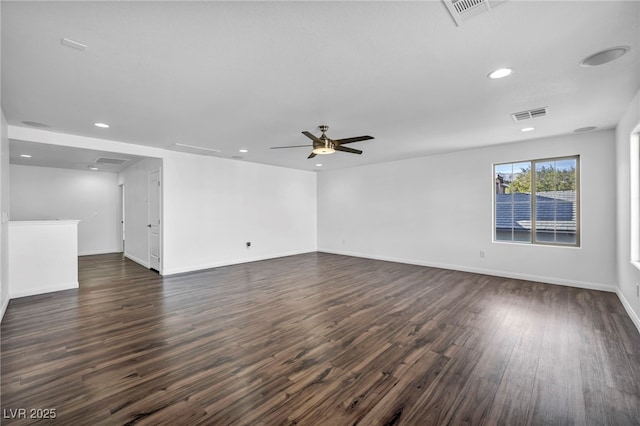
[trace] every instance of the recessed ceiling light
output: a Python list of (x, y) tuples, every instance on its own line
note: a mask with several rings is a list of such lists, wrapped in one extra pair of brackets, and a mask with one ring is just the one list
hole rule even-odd
[(101, 128), (107, 128), (111, 127), (107, 124), (99, 122), (95, 122), (97, 123), (94, 123), (94, 126)]
[(584, 132), (588, 132), (596, 129), (598, 127), (592, 126), (589, 126), (580, 128), (574, 130), (574, 132), (580, 133)]
[(322, 167), (322, 164), (320, 163), (315, 164), (316, 167)]
[(521, 132), (529, 132), (535, 130), (535, 128), (533, 127), (526, 127), (521, 129)]
[(628, 52), (631, 49), (627, 46), (619, 46), (600, 51), (587, 57), (580, 62), (580, 65), (584, 67), (590, 67), (602, 65), (609, 62), (619, 58)]
[(495, 70), (488, 74), (488, 78), (493, 79), (498, 79), (506, 77), (512, 74), (513, 70), (509, 68), (502, 68)]
[(239, 152), (243, 153), (247, 153), (249, 151), (246, 149), (239, 149)]
[(20, 154), (20, 157), (27, 158), (32, 158), (32, 155), (26, 154)]
[(92, 166), (88, 166), (89, 169), (95, 171), (99, 170), (98, 167)]

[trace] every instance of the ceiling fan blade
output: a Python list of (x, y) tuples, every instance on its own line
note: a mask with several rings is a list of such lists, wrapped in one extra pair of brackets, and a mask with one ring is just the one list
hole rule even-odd
[(314, 141), (315, 142), (320, 143), (324, 145), (324, 142), (320, 139), (315, 136), (309, 132), (307, 131), (303, 131), (302, 134), (303, 134)]
[(358, 137), (354, 137), (336, 140), (334, 140), (334, 142), (341, 145), (344, 144), (362, 141), (373, 139), (375, 138), (371, 136), (360, 136)]
[(278, 149), (291, 148), (306, 147), (310, 147), (310, 145), (298, 145), (296, 146), (286, 146), (272, 147), (269, 149)]
[(308, 159), (314, 158), (316, 155), (316, 154), (312, 152), (307, 158)]
[(362, 154), (363, 151), (346, 147), (340, 146), (336, 146), (333, 148), (337, 151), (339, 151), (346, 152), (356, 154)]

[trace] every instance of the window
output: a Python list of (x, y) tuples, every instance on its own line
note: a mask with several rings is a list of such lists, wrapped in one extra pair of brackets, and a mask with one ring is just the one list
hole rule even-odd
[(495, 189), (494, 228), (494, 241), (556, 245), (579, 246), (579, 156), (525, 161), (494, 165)]

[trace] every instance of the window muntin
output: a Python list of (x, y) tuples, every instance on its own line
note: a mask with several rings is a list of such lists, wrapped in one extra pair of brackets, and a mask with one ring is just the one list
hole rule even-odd
[(567, 157), (498, 164), (494, 165), (495, 188), (494, 223), (494, 241), (579, 246), (579, 156)]

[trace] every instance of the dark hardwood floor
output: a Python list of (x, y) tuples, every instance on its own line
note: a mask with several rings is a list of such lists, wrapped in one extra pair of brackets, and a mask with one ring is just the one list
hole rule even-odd
[(318, 253), (314, 253), (220, 268), (165, 278), (115, 254), (80, 258), (80, 289), (12, 300), (1, 324), (1, 401), (4, 424), (32, 424), (34, 419), (9, 419), (22, 407), (29, 414), (44, 415), (31, 409), (55, 409), (56, 419), (50, 422), (66, 425), (219, 425), (236, 424), (259, 425), (392, 425), (489, 424), (512, 425), (640, 425), (640, 337), (615, 294), (438, 269)]

